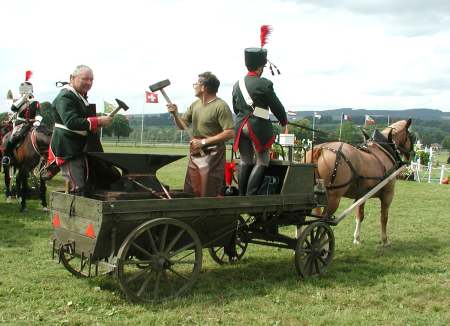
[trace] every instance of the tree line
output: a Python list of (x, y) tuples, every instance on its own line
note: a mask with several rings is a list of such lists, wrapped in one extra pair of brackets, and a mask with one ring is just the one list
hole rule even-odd
[[(142, 139), (145, 142), (160, 142), (179, 143), (188, 141), (186, 133), (181, 131), (175, 127), (173, 120), (167, 112), (160, 114), (150, 114), (144, 115), (143, 128), (142, 127), (142, 115), (128, 115), (128, 116), (117, 114), (110, 125), (102, 131), (104, 137), (110, 137), (118, 140), (123, 139), (133, 140), (138, 142)], [(332, 116), (322, 115), (321, 119), (315, 119), (315, 129), (319, 131), (314, 133), (315, 143), (320, 143), (339, 140), (339, 135), (341, 140), (353, 144), (358, 144), (363, 143), (364, 139), (361, 129), (364, 126), (365, 116), (352, 116), (352, 121), (343, 121), (341, 129), (340, 121), (335, 120)], [(446, 120), (431, 120), (413, 119), (412, 130), (423, 144), (441, 144), (443, 148), (450, 149), (450, 123)], [(307, 116), (302, 119), (290, 120), (298, 126), (290, 126), (289, 129), (299, 140), (312, 138), (312, 124), (313, 116)], [(40, 112), (43, 117), (43, 123), (52, 128), (55, 121), (55, 116), (50, 102), (42, 102)], [(387, 121), (366, 128), (365, 131), (370, 134), (376, 128), (381, 130), (387, 126)], [(7, 112), (0, 114), (0, 121), (7, 119)], [(399, 117), (391, 117), (390, 123), (403, 119)], [(276, 130), (281, 131), (280, 125), (275, 122), (274, 127)]]

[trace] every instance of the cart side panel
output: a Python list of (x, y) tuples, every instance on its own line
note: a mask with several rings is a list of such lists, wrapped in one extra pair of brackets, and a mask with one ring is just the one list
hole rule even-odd
[(215, 246), (227, 241), (239, 218), (240, 214), (246, 213), (256, 215), (285, 212), (294, 212), (304, 210), (309, 210), (315, 207), (314, 193), (299, 193), (288, 195), (232, 196), (228, 197), (200, 198), (182, 198), (167, 200), (156, 199), (138, 200), (103, 201), (103, 220), (114, 220), (118, 232), (116, 242), (119, 246), (128, 233), (141, 224), (149, 220), (160, 218), (173, 218), (184, 222), (191, 226), (198, 235), (204, 247)]
[(59, 192), (53, 192), (50, 196), (50, 217), (54, 232), (55, 247), (71, 243), (74, 247), (75, 253), (81, 255), (82, 253), (86, 256), (90, 255), (94, 258), (108, 256), (111, 251), (111, 233), (112, 225), (111, 221), (104, 220), (102, 214), (102, 202), (84, 197), (71, 195)]
[(233, 207), (234, 203), (224, 198), (192, 198), (186, 199), (161, 200), (136, 200), (126, 201), (104, 202), (104, 214), (110, 214), (112, 219), (116, 220), (117, 230), (117, 240), (119, 243), (135, 228), (141, 224), (149, 220), (161, 218), (170, 218), (182, 221), (191, 226), (198, 235), (203, 246), (207, 247), (224, 243), (230, 239), (233, 230), (235, 229), (240, 210), (239, 208)]
[(288, 167), (280, 194), (283, 195), (289, 195), (302, 193), (305, 194), (314, 194), (314, 174), (315, 164), (293, 164)]

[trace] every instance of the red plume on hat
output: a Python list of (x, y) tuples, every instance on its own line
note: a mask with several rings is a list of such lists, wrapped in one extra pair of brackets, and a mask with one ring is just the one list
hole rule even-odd
[(27, 72), (26, 70), (25, 77), (25, 81), (29, 81), (29, 79), (30, 79), (32, 75), (32, 71), (28, 70)]
[(260, 36), (261, 42), (261, 47), (262, 49), (267, 42), (267, 39), (270, 34), (271, 34), (272, 30), (272, 26), (268, 25), (262, 25), (261, 28), (261, 32)]

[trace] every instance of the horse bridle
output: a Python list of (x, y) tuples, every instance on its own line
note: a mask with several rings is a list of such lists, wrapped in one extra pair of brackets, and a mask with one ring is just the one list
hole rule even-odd
[[(409, 138), (410, 144), (410, 148), (408, 149), (404, 147), (400, 144), (397, 145), (394, 141), (391, 143), (390, 143), (393, 147), (395, 151), (402, 155), (407, 156), (412, 152), (414, 148), (413, 149), (414, 143), (413, 138), (414, 138), (408, 129), (406, 129), (406, 140), (408, 140)], [(394, 127), (387, 127), (390, 128), (392, 130), (398, 130)]]

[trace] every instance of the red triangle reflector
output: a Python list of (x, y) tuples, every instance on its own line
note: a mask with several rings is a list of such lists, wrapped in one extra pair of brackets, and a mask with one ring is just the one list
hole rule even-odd
[(52, 224), (54, 228), (58, 228), (61, 227), (59, 215), (56, 211), (53, 216)]
[(86, 229), (85, 234), (86, 236), (91, 238), (95, 238), (95, 234), (94, 230), (93, 225), (92, 223), (89, 223)]

